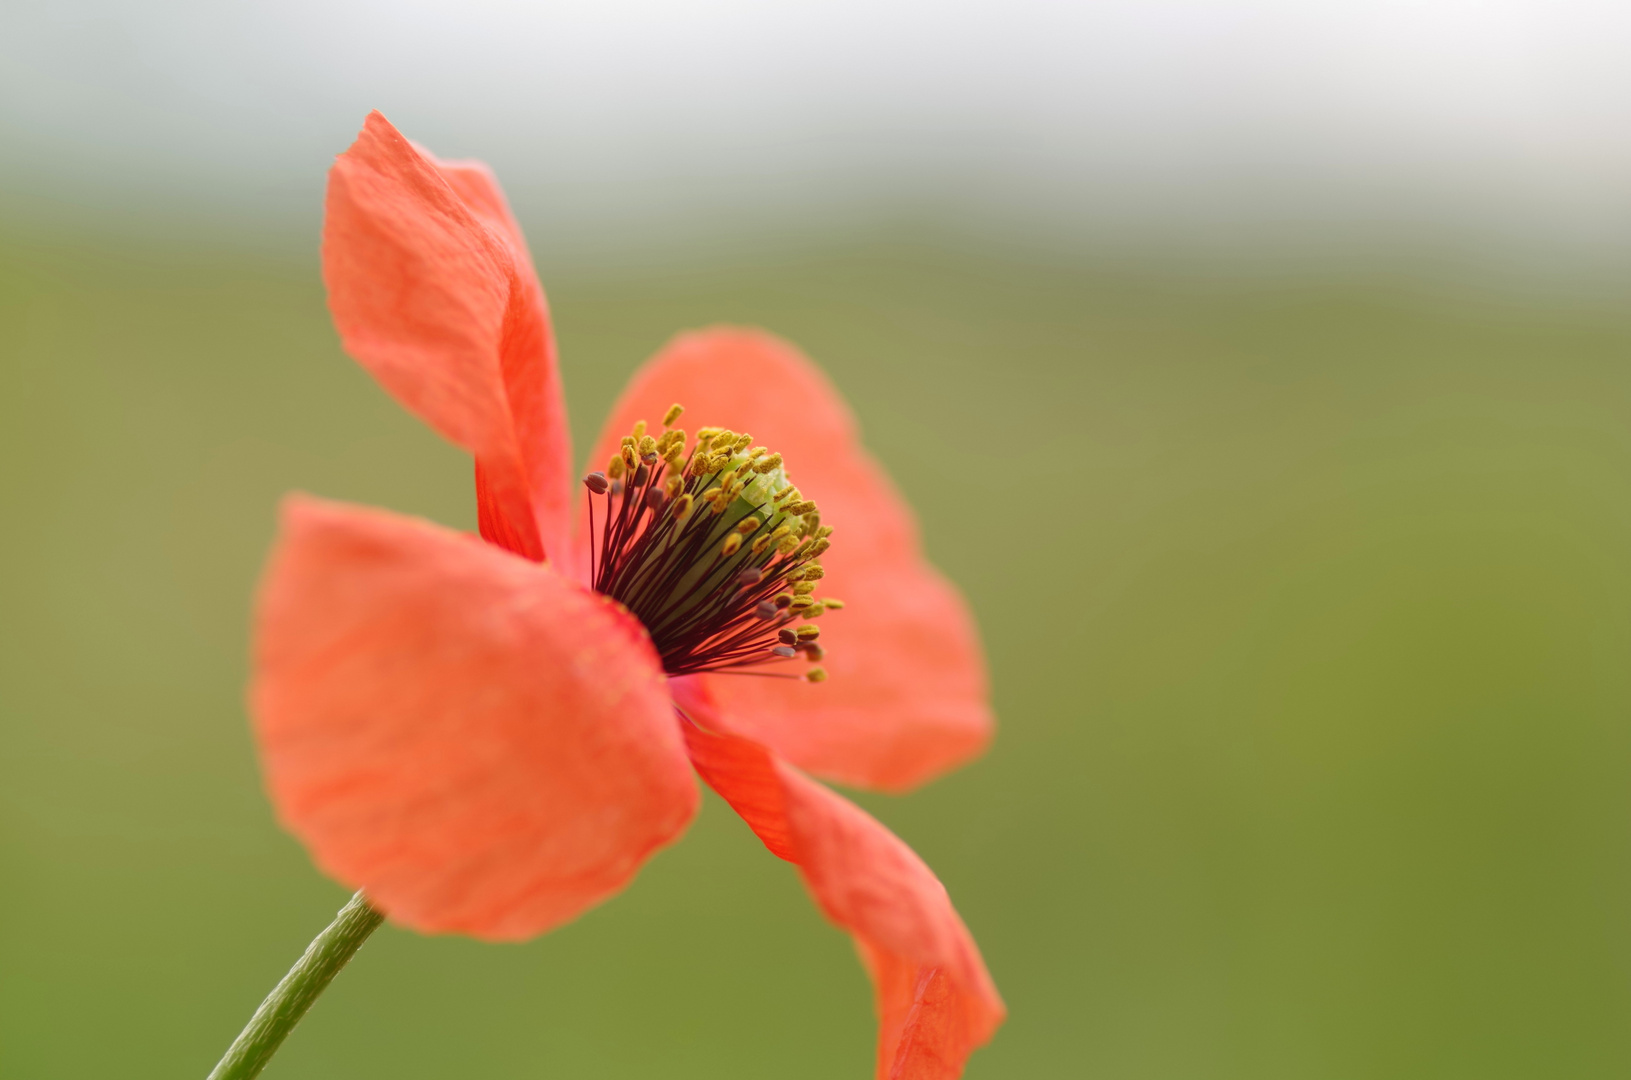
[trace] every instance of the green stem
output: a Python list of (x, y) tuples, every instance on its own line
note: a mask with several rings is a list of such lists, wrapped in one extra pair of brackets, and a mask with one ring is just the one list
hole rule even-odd
[(282, 1043), (318, 997), (382, 921), (383, 916), (369, 905), (361, 890), (357, 892), (260, 1005), (249, 1022), (214, 1069), (207, 1080), (249, 1080), (259, 1074)]

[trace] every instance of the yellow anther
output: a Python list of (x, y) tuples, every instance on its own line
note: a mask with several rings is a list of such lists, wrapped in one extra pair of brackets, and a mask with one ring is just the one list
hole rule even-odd
[(807, 619), (814, 619), (825, 612), (824, 601), (819, 601), (804, 611), (803, 617)]
[(762, 554), (772, 541), (772, 536), (769, 534), (765, 534), (756, 539), (751, 546), (752, 553), (756, 555)]
[(749, 516), (737, 524), (736, 529), (745, 536), (750, 535), (758, 529), (762, 524), (761, 520), (754, 516)]
[(671, 504), (673, 516), (677, 519), (682, 520), (688, 518), (693, 508), (693, 497), (687, 493), (678, 496)]
[(666, 412), (663, 419), (663, 427), (666, 429), (672, 427), (676, 420), (677, 421), (684, 411), (683, 405), (675, 402)]
[(641, 457), (653, 456), (657, 454), (657, 440), (648, 435), (642, 435), (639, 440), (638, 451)]
[(637, 437), (630, 435), (626, 435), (621, 438), (620, 443), (621, 446), (635, 446), (637, 443)]
[(793, 589), (795, 595), (808, 595), (814, 592), (816, 587), (815, 582), (801, 581), (794, 584)]
[(804, 677), (808, 682), (815, 683), (825, 682), (828, 677), (827, 672), (822, 668), (817, 667), (811, 669), (805, 673)]
[(613, 456), (608, 463), (606, 470), (606, 474), (610, 480), (615, 480), (621, 478), (624, 472), (624, 462), (621, 454)]
[(721, 488), (728, 488), (736, 480), (736, 471), (734, 468), (727, 471), (720, 476), (718, 483)]
[(820, 635), (820, 628), (814, 625), (805, 624), (796, 628), (795, 633), (800, 641), (813, 641)]
[(736, 438), (736, 433), (728, 429), (718, 429), (713, 438), (714, 443), (723, 450), (728, 450), (733, 445)]
[(773, 500), (779, 502), (788, 499), (795, 501), (799, 500), (800, 494), (797, 488), (790, 485), (773, 494)]
[(810, 547), (808, 553), (811, 558), (817, 558), (830, 548), (830, 541), (824, 538), (820, 539), (816, 539)]
[(751, 434), (744, 433), (737, 436), (733, 445), (733, 452), (737, 454), (741, 453), (752, 445), (753, 441)]
[(626, 442), (621, 449), (621, 455), (625, 465), (631, 471), (635, 469), (638, 463), (639, 457), (634, 446)]
[(684, 481), (682, 477), (676, 475), (670, 477), (665, 483), (665, 493), (670, 500), (677, 498), (683, 489), (684, 485)]
[(777, 453), (761, 459), (755, 462), (752, 467), (758, 473), (762, 474), (767, 473), (781, 466), (783, 460), (781, 455)]
[(704, 427), (699, 429), (698, 436), (701, 439), (711, 440), (719, 435), (723, 429), (712, 427)]
[(824, 577), (824, 569), (818, 565), (808, 565), (798, 572), (803, 580), (810, 581), (817, 581)]
[(814, 535), (817, 540), (825, 539), (833, 534), (833, 526), (822, 526), (816, 530)]
[(809, 608), (815, 603), (814, 599), (808, 596), (799, 595), (795, 595), (788, 605), (788, 609), (795, 613), (799, 613)]
[(772, 533), (769, 538), (772, 543), (775, 543), (790, 535), (792, 531), (789, 526), (784, 524), (778, 526)]
[(824, 658), (825, 652), (823, 647), (817, 643), (810, 642), (803, 645), (802, 650), (807, 658), (812, 662), (819, 662)]
[(773, 598), (773, 603), (778, 607), (787, 607), (793, 599), (792, 595), (788, 593), (778, 593)]
[(646, 435), (647, 427), (647, 422), (642, 419), (635, 423), (632, 434), (635, 440), (643, 439)]
[(824, 597), (822, 603), (825, 607), (832, 610), (841, 610), (846, 606), (843, 601), (829, 597)]
[(736, 532), (732, 532), (725, 539), (722, 546), (722, 553), (725, 557), (729, 557), (735, 554), (742, 546), (743, 538), (741, 534)]
[(784, 555), (790, 555), (797, 549), (799, 541), (795, 538), (791, 536), (786, 536), (777, 545), (777, 551)]
[(811, 501), (801, 501), (799, 502), (791, 503), (785, 507), (785, 512), (790, 515), (795, 516), (802, 516), (810, 513), (816, 510), (816, 504)]
[(769, 453), (768, 448), (763, 446), (758, 446), (750, 449), (748, 453), (748, 457), (751, 461), (759, 458)]

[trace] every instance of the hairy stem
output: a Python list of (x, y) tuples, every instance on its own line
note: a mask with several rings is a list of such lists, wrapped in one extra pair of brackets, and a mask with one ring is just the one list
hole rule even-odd
[(383, 916), (371, 907), (361, 890), (356, 893), (266, 998), (211, 1073), (208, 1080), (248, 1080), (258, 1075), (310, 1007), (383, 920)]

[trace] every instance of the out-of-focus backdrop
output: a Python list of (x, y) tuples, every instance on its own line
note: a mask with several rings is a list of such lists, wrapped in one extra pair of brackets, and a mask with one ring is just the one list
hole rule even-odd
[[(249, 599), (280, 494), (294, 487), (471, 524), (470, 468), (341, 355), (328, 322), (315, 258), (325, 168), (373, 107), (441, 155), (485, 157), (507, 185), (551, 294), (580, 447), (631, 369), (677, 329), (717, 321), (765, 324), (804, 345), (852, 399), (872, 446), (919, 509), (931, 555), (966, 590), (986, 633), (1002, 730), (988, 758), (904, 800), (858, 796), (937, 868), (978, 937), (1014, 1015), (969, 1077), (1267, 1078), (1624, 1077), (1631, 1067), (1631, 304), (1631, 8), (1614, 0), (886, 3), (155, 2), (7, 0), (0, 21), (0, 1075), (32, 1078), (202, 1076), (266, 991), (345, 898), (272, 823), (240, 705)], [(658, 856), (628, 892), (546, 939), (506, 948), (383, 930), (318, 1005), (267, 1073), (273, 1077), (862, 1077), (871, 1066), (869, 993), (850, 949), (728, 810), (711, 798), (686, 841)]]

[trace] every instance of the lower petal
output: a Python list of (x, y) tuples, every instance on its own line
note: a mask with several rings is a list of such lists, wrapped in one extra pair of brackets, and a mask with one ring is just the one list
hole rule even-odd
[(552, 569), (427, 522), (303, 497), (290, 499), (259, 599), (251, 706), (268, 788), (282, 822), (304, 842), (321, 868), (351, 887), (361, 887), (394, 922), (425, 932), (460, 932), (487, 939), (521, 939), (546, 931), (625, 887), (648, 856), (683, 831), (698, 799), (656, 657), (637, 622)]
[[(1006, 1015), (975, 943), (937, 878), (909, 847), (861, 809), (781, 761), (756, 742), (685, 723), (684, 729), (693, 764), (706, 782), (734, 807), (773, 853), (796, 864), (816, 902), (829, 919), (852, 934), (874, 984), (879, 1021), (878, 1080), (955, 1080), (971, 1052), (989, 1040)], [(710, 706), (700, 695), (683, 690), (680, 698), (688, 713), (706, 724)]]

